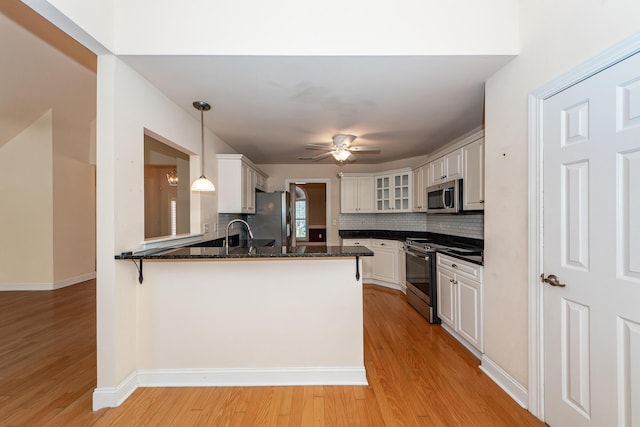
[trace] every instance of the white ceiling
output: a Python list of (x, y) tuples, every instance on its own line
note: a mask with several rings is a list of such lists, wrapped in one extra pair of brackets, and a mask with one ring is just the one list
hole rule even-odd
[[(212, 104), (212, 111), (205, 113), (205, 125), (232, 147), (258, 164), (275, 163), (303, 163), (296, 158), (322, 153), (305, 149), (305, 143), (329, 143), (336, 133), (349, 133), (359, 136), (354, 145), (380, 145), (380, 154), (356, 153), (356, 163), (379, 163), (426, 154), (483, 124), (484, 81), (510, 60), (512, 56), (343, 56), (128, 56), (123, 59), (175, 102), (199, 119), (199, 112), (190, 106), (194, 100), (203, 100)], [(328, 163), (335, 162), (331, 157), (320, 162)]]
[[(383, 147), (380, 153), (356, 153), (356, 163), (380, 163), (427, 154), (459, 136), (483, 125), (484, 81), (514, 57), (493, 55), (489, 56), (126, 56), (122, 58), (155, 85), (171, 99), (199, 120), (199, 112), (191, 107), (193, 100), (203, 100), (212, 104), (212, 110), (205, 113), (205, 125), (239, 153), (243, 153), (256, 163), (312, 163), (297, 158), (322, 153), (305, 149), (305, 143), (329, 143), (336, 133), (350, 133), (358, 136), (354, 144), (362, 146), (375, 145)], [(79, 67), (80, 80), (67, 68), (52, 66), (51, 55), (42, 54), (43, 43), (34, 41), (40, 38), (50, 42), (52, 51), (61, 51), (83, 64), (91, 63), (90, 52), (65, 51), (64, 44), (78, 44), (59, 31), (56, 44), (51, 42), (53, 29), (43, 36), (41, 29), (49, 24), (18, 1), (12, 0), (4, 4), (0, 11), (21, 23), (16, 25), (6, 18), (0, 19), (5, 57), (3, 73), (8, 78), (0, 80), (2, 119), (12, 120), (12, 127), (3, 125), (4, 133), (14, 133), (33, 119), (50, 99), (63, 93), (67, 102), (73, 102), (72, 96), (81, 99), (95, 99), (95, 92), (87, 98), (73, 92), (73, 81), (86, 81), (87, 68)], [(31, 88), (35, 96), (25, 96), (25, 88)], [(42, 70), (38, 77), (24, 71)], [(35, 33), (36, 37), (25, 32), (21, 25)], [(331, 157), (319, 162), (334, 163)], [(15, 115), (22, 115), (25, 120), (16, 120)]]
[(0, 4), (0, 68), (0, 148), (31, 124), (49, 109), (54, 109), (54, 119), (62, 123), (88, 123), (95, 118), (96, 89), (95, 80), (95, 56), (19, 1), (3, 0)]

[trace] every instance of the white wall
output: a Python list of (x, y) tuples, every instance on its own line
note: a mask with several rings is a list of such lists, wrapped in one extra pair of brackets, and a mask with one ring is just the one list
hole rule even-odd
[(566, 0), (559, 2), (550, 0), (540, 1), (520, 0), (521, 54), (488, 80), (486, 87), (485, 140), (486, 144), (485, 263), (485, 347), (486, 355), (524, 386), (528, 384), (527, 307), (527, 205), (528, 154), (527, 95), (533, 90), (640, 28), (640, 2), (633, 0), (597, 1)]
[(252, 369), (278, 368), (282, 370), (303, 368), (356, 367), (363, 368), (362, 283), (355, 280), (355, 262), (353, 258), (312, 258), (308, 259), (270, 259), (192, 262), (150, 262), (146, 264), (145, 283), (138, 287), (138, 369), (156, 370), (198, 368), (205, 369), (245, 368)]
[[(0, 262), (8, 264), (0, 271), (1, 289), (48, 290), (85, 280), (95, 275), (95, 236), (94, 169), (90, 164), (91, 121), (95, 119), (95, 72), (86, 67), (87, 61), (76, 62), (74, 52), (85, 58), (89, 52), (73, 43), (64, 43), (65, 35), (43, 20), (27, 19), (21, 10), (28, 7), (9, 1), (1, 10), (9, 10), (9, 15), (0, 14), (0, 54), (5, 60), (1, 62), (0, 101), (0, 162), (6, 163), (2, 169), (12, 178), (0, 184), (8, 186), (6, 190), (15, 199), (2, 204), (12, 219), (3, 223), (10, 230), (2, 234), (1, 251), (7, 253)], [(27, 30), (36, 24), (36, 35)], [(28, 245), (31, 249), (26, 251), (23, 245)]]
[(53, 282), (53, 184), (52, 180), (53, 124), (52, 111), (48, 110), (29, 127), (0, 147), (0, 170), (6, 178), (0, 180), (0, 235), (2, 239), (0, 246), (0, 289), (18, 289), (22, 286), (45, 286)]
[[(96, 264), (95, 213), (95, 166), (90, 164), (91, 123), (89, 119), (95, 115), (95, 75), (87, 71), (84, 75), (84, 83), (78, 85), (78, 90), (91, 90), (91, 94), (85, 95), (91, 103), (75, 105), (70, 109), (56, 108), (53, 113), (53, 231), (54, 284), (73, 284), (94, 276)], [(89, 118), (79, 112), (79, 110), (91, 110)]]
[[(144, 138), (145, 128), (163, 141), (171, 142), (185, 152), (200, 154), (200, 122), (185, 111), (193, 107), (175, 105), (147, 81), (116, 57), (105, 55), (98, 58), (97, 173), (97, 207), (98, 286), (97, 292), (98, 387), (114, 387), (137, 368), (137, 351), (138, 335), (135, 327), (138, 308), (138, 286), (136, 270), (131, 262), (114, 260), (114, 255), (139, 248), (144, 239), (144, 200), (143, 196)], [(202, 222), (214, 223), (217, 217), (217, 194), (191, 193), (191, 232), (200, 232)], [(205, 173), (216, 185), (217, 169), (214, 146), (231, 149), (205, 129)], [(194, 154), (190, 161), (191, 182), (200, 175), (200, 157)]]
[[(23, 0), (38, 10), (54, 7), (115, 54), (152, 54), (311, 55), (440, 54), (516, 54), (518, 49), (517, 28), (517, 2), (510, 0), (462, 0), (454, 2), (407, 0), (392, 2), (350, 1), (330, 0), (307, 2), (292, 0), (238, 2), (200, 0), (181, 3), (179, 7), (147, 0), (105, 0), (88, 2), (80, 0)], [(66, 24), (54, 13), (48, 10), (48, 18), (61, 25)]]

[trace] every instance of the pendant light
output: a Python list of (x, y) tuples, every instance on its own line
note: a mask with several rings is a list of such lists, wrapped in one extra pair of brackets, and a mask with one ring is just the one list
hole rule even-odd
[(200, 111), (201, 115), (201, 176), (197, 180), (192, 183), (191, 187), (191, 191), (210, 192), (215, 191), (215, 187), (211, 181), (205, 177), (204, 172), (204, 135), (203, 112), (211, 110), (211, 106), (207, 103), (203, 101), (193, 101), (193, 107)]
[(179, 179), (177, 173), (178, 172), (174, 169), (167, 173), (166, 175), (168, 183), (171, 186), (177, 186), (178, 184)]

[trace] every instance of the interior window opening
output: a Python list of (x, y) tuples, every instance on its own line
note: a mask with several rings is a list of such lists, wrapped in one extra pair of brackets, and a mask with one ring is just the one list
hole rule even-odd
[(296, 186), (295, 216), (296, 228), (296, 240), (308, 240), (308, 201), (307, 194), (305, 190), (299, 186)]
[(151, 136), (145, 132), (144, 139), (144, 238), (149, 239), (186, 234), (190, 233), (190, 184), (189, 155), (161, 141), (159, 137)]

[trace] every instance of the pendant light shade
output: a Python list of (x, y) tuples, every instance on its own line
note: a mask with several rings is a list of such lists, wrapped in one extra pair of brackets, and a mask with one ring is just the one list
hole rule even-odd
[(215, 187), (211, 181), (205, 177), (204, 172), (204, 157), (205, 153), (204, 146), (204, 131), (203, 112), (211, 110), (211, 106), (207, 103), (203, 101), (193, 101), (193, 107), (200, 111), (201, 115), (201, 176), (197, 180), (192, 183), (191, 187), (191, 191), (207, 192), (211, 192), (215, 191)]

